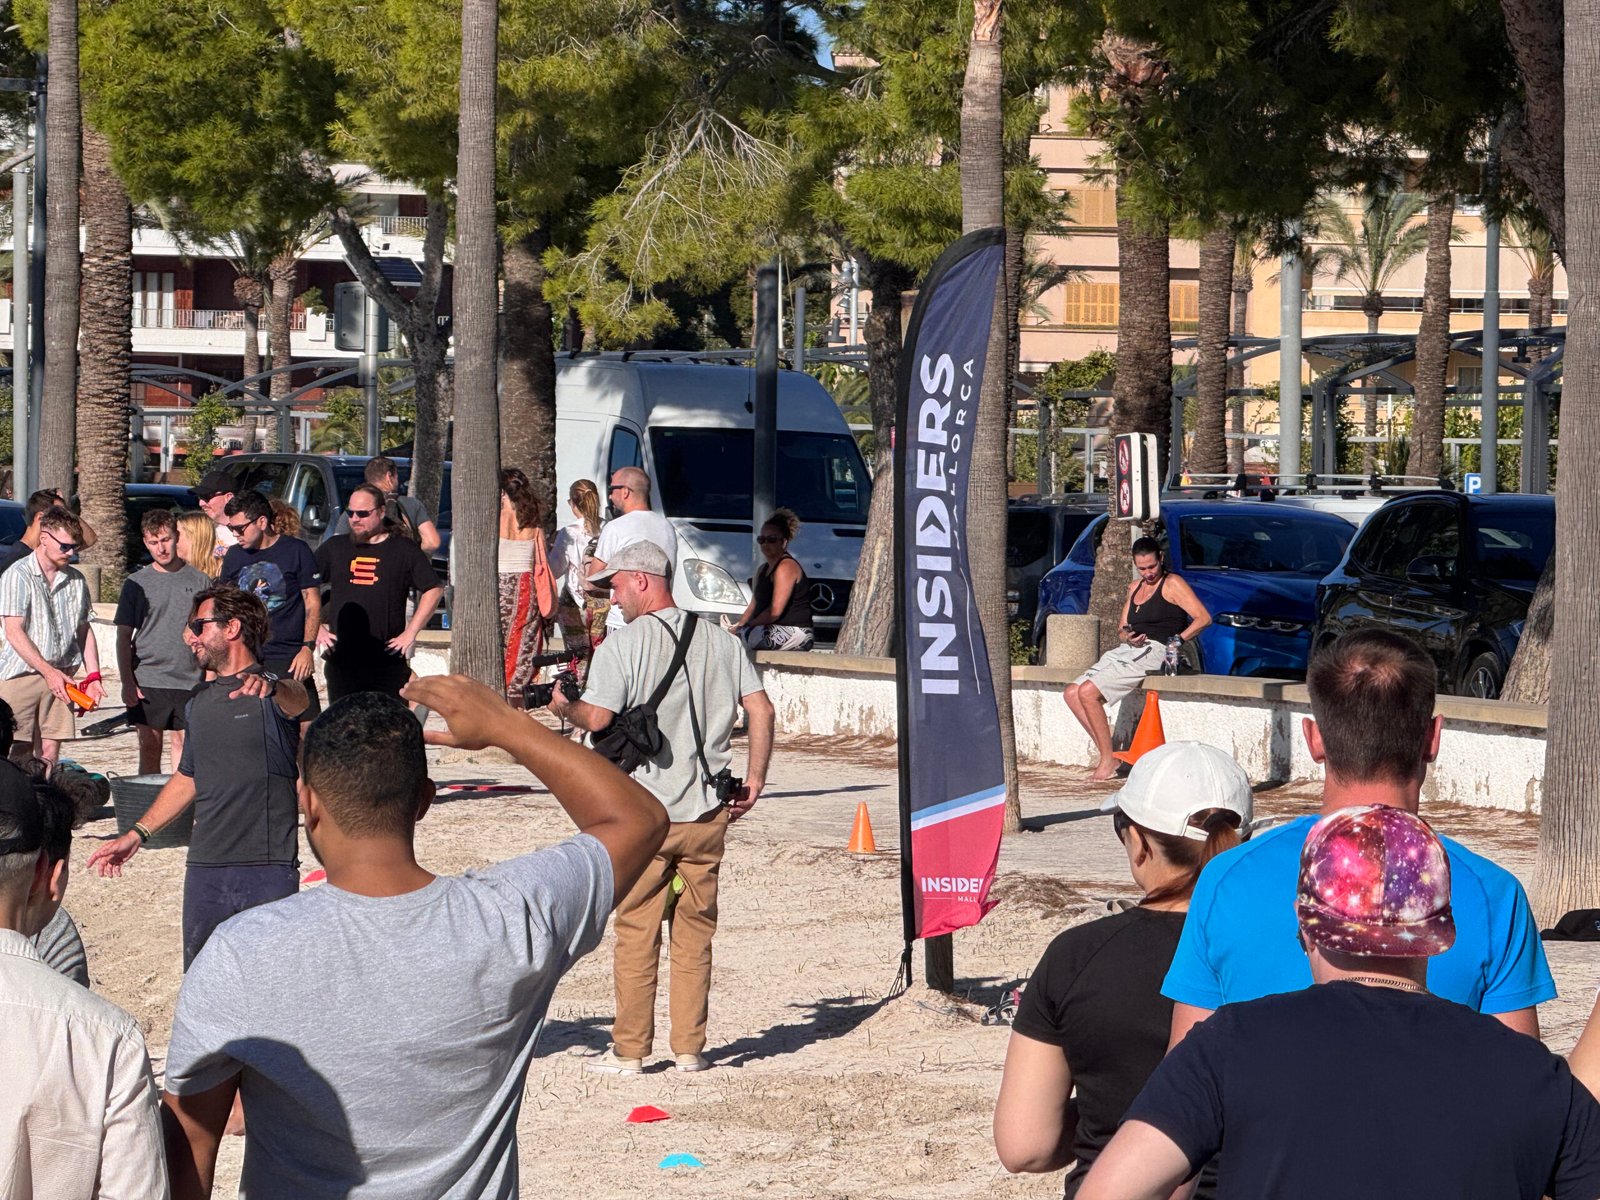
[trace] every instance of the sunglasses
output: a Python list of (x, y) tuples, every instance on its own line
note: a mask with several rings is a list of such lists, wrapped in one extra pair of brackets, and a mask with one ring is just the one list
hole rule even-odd
[(251, 521), (241, 524), (227, 524), (225, 527), (232, 533), (237, 536), (254, 525), (255, 521)]
[(367, 519), (373, 516), (379, 510), (373, 509), (362, 509), (348, 508), (347, 515), (353, 518)]
[(1121, 809), (1113, 811), (1113, 828), (1119, 842), (1125, 842), (1126, 831), (1134, 824), (1131, 820)]
[(189, 632), (196, 637), (202, 636), (204, 628), (207, 624), (227, 622), (230, 618), (214, 616), (209, 618), (198, 618), (190, 620), (187, 624)]
[(56, 544), (61, 551), (69, 553), (77, 551), (80, 547), (78, 543), (63, 540), (47, 530), (45, 532)]
[(759, 544), (777, 544), (784, 540), (781, 536), (764, 534), (758, 536), (756, 540)]

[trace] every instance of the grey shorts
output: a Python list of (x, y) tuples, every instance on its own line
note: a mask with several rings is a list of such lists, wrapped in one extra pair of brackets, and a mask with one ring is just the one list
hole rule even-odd
[(1122, 644), (1107, 652), (1075, 682), (1079, 684), (1092, 682), (1108, 704), (1117, 702), (1142, 687), (1145, 677), (1160, 670), (1164, 662), (1165, 648), (1163, 644), (1151, 641), (1139, 647)]

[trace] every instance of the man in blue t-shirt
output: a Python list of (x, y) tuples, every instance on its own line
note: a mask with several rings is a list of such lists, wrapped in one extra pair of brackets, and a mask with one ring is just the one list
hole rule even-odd
[(292, 678), (306, 687), (309, 703), (301, 719), (302, 732), (322, 710), (315, 681), (313, 649), (321, 621), (320, 575), (313, 552), (303, 540), (276, 532), (270, 501), (254, 489), (235, 494), (226, 504), (226, 528), (238, 541), (224, 556), (218, 579), (255, 595), (266, 606), (272, 634), (259, 655), (263, 669), (278, 676)]
[[(1408, 640), (1379, 630), (1348, 634), (1314, 659), (1307, 677), (1313, 714), (1303, 725), (1310, 753), (1326, 770), (1321, 816), (1352, 806), (1382, 804), (1416, 813), (1427, 766), (1437, 756), (1443, 720), (1433, 714), (1436, 676), (1432, 661)], [(1208, 863), (1197, 884), (1176, 954), (1161, 991), (1174, 1002), (1172, 1044), (1223, 1005), (1298, 990), (1312, 983), (1307, 961), (1298, 948), (1293, 902), (1300, 852), (1316, 816), (1307, 816), (1265, 833)], [(1427, 985), (1434, 994), (1496, 1017), (1512, 1028), (1538, 1037), (1537, 1004), (1555, 997), (1556, 991), (1524, 892), (1512, 874), (1445, 837), (1454, 880), (1455, 946), (1429, 963)]]
[[(1427, 823), (1396, 805), (1345, 806), (1316, 822), (1304, 845), (1286, 904), (1316, 986), (1223, 1007), (1165, 1056), (1078, 1191), (1079, 1200), (1143, 1200), (1168, 1196), (1215, 1157), (1219, 1197), (1291, 1197), (1295, 1200), (1443, 1196), (1456, 1200), (1591, 1200), (1600, 1195), (1600, 1106), (1557, 1055), (1492, 1018), (1430, 993), (1431, 966), (1459, 944), (1459, 922), (1452, 914), (1454, 864)], [(1485, 1103), (1485, 1087), (1514, 1102)]]

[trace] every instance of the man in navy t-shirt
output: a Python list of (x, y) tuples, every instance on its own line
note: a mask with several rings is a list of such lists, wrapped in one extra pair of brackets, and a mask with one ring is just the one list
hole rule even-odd
[[(1436, 676), (1432, 661), (1408, 640), (1376, 630), (1346, 635), (1314, 660), (1307, 676), (1314, 719), (1304, 722), (1310, 755), (1327, 768), (1321, 816), (1355, 805), (1384, 804), (1416, 813), (1426, 769), (1438, 753), (1442, 720), (1433, 714)], [(1307, 816), (1270, 831), (1211, 861), (1199, 878), (1178, 948), (1161, 991), (1174, 1002), (1172, 1044), (1220, 1006), (1307, 987), (1312, 978), (1304, 955), (1298, 952), (1292, 903), (1301, 848), (1316, 817)], [(1525, 894), (1511, 873), (1446, 837), (1454, 881), (1455, 945), (1428, 964), (1428, 986), (1434, 994), (1496, 1017), (1518, 1031), (1538, 1036), (1537, 1004), (1555, 997), (1556, 991)]]
[[(1447, 1197), (1458, 1200), (1591, 1200), (1600, 1195), (1600, 1105), (1543, 1044), (1469, 1008), (1429, 994), (1430, 962), (1452, 950), (1460, 928), (1452, 916), (1452, 860), (1424, 821), (1395, 806), (1344, 807), (1315, 823), (1304, 845), (1291, 909), (1314, 987), (1224, 1007), (1189, 1034), (1159, 1065), (1080, 1189), (1079, 1200), (1154, 1200), (1166, 1197), (1216, 1157), (1219, 1197), (1292, 1197), (1297, 1200)], [(1487, 1085), (1505, 1102), (1488, 1103)]]
[(235, 494), (226, 505), (226, 528), (239, 540), (225, 553), (219, 575), (220, 582), (233, 583), (260, 599), (266, 608), (272, 632), (261, 652), (261, 666), (268, 672), (298, 681), (307, 689), (309, 704), (301, 719), (302, 729), (322, 711), (315, 681), (313, 651), (321, 619), (320, 574), (312, 551), (302, 539), (276, 533), (269, 499), (254, 489)]

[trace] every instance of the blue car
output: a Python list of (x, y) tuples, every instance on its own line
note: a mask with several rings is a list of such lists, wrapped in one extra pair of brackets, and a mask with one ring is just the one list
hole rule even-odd
[[(1339, 564), (1356, 530), (1349, 522), (1327, 513), (1255, 500), (1174, 500), (1161, 504), (1159, 534), (1170, 570), (1182, 575), (1211, 614), (1214, 622), (1197, 639), (1198, 668), (1205, 673), (1304, 679), (1309, 657), (1319, 581)], [(1034, 643), (1042, 646), (1046, 619), (1051, 613), (1080, 614), (1087, 612), (1096, 554), (1108, 518), (1102, 515), (1083, 531), (1063, 561), (1046, 575), (1040, 585)]]

